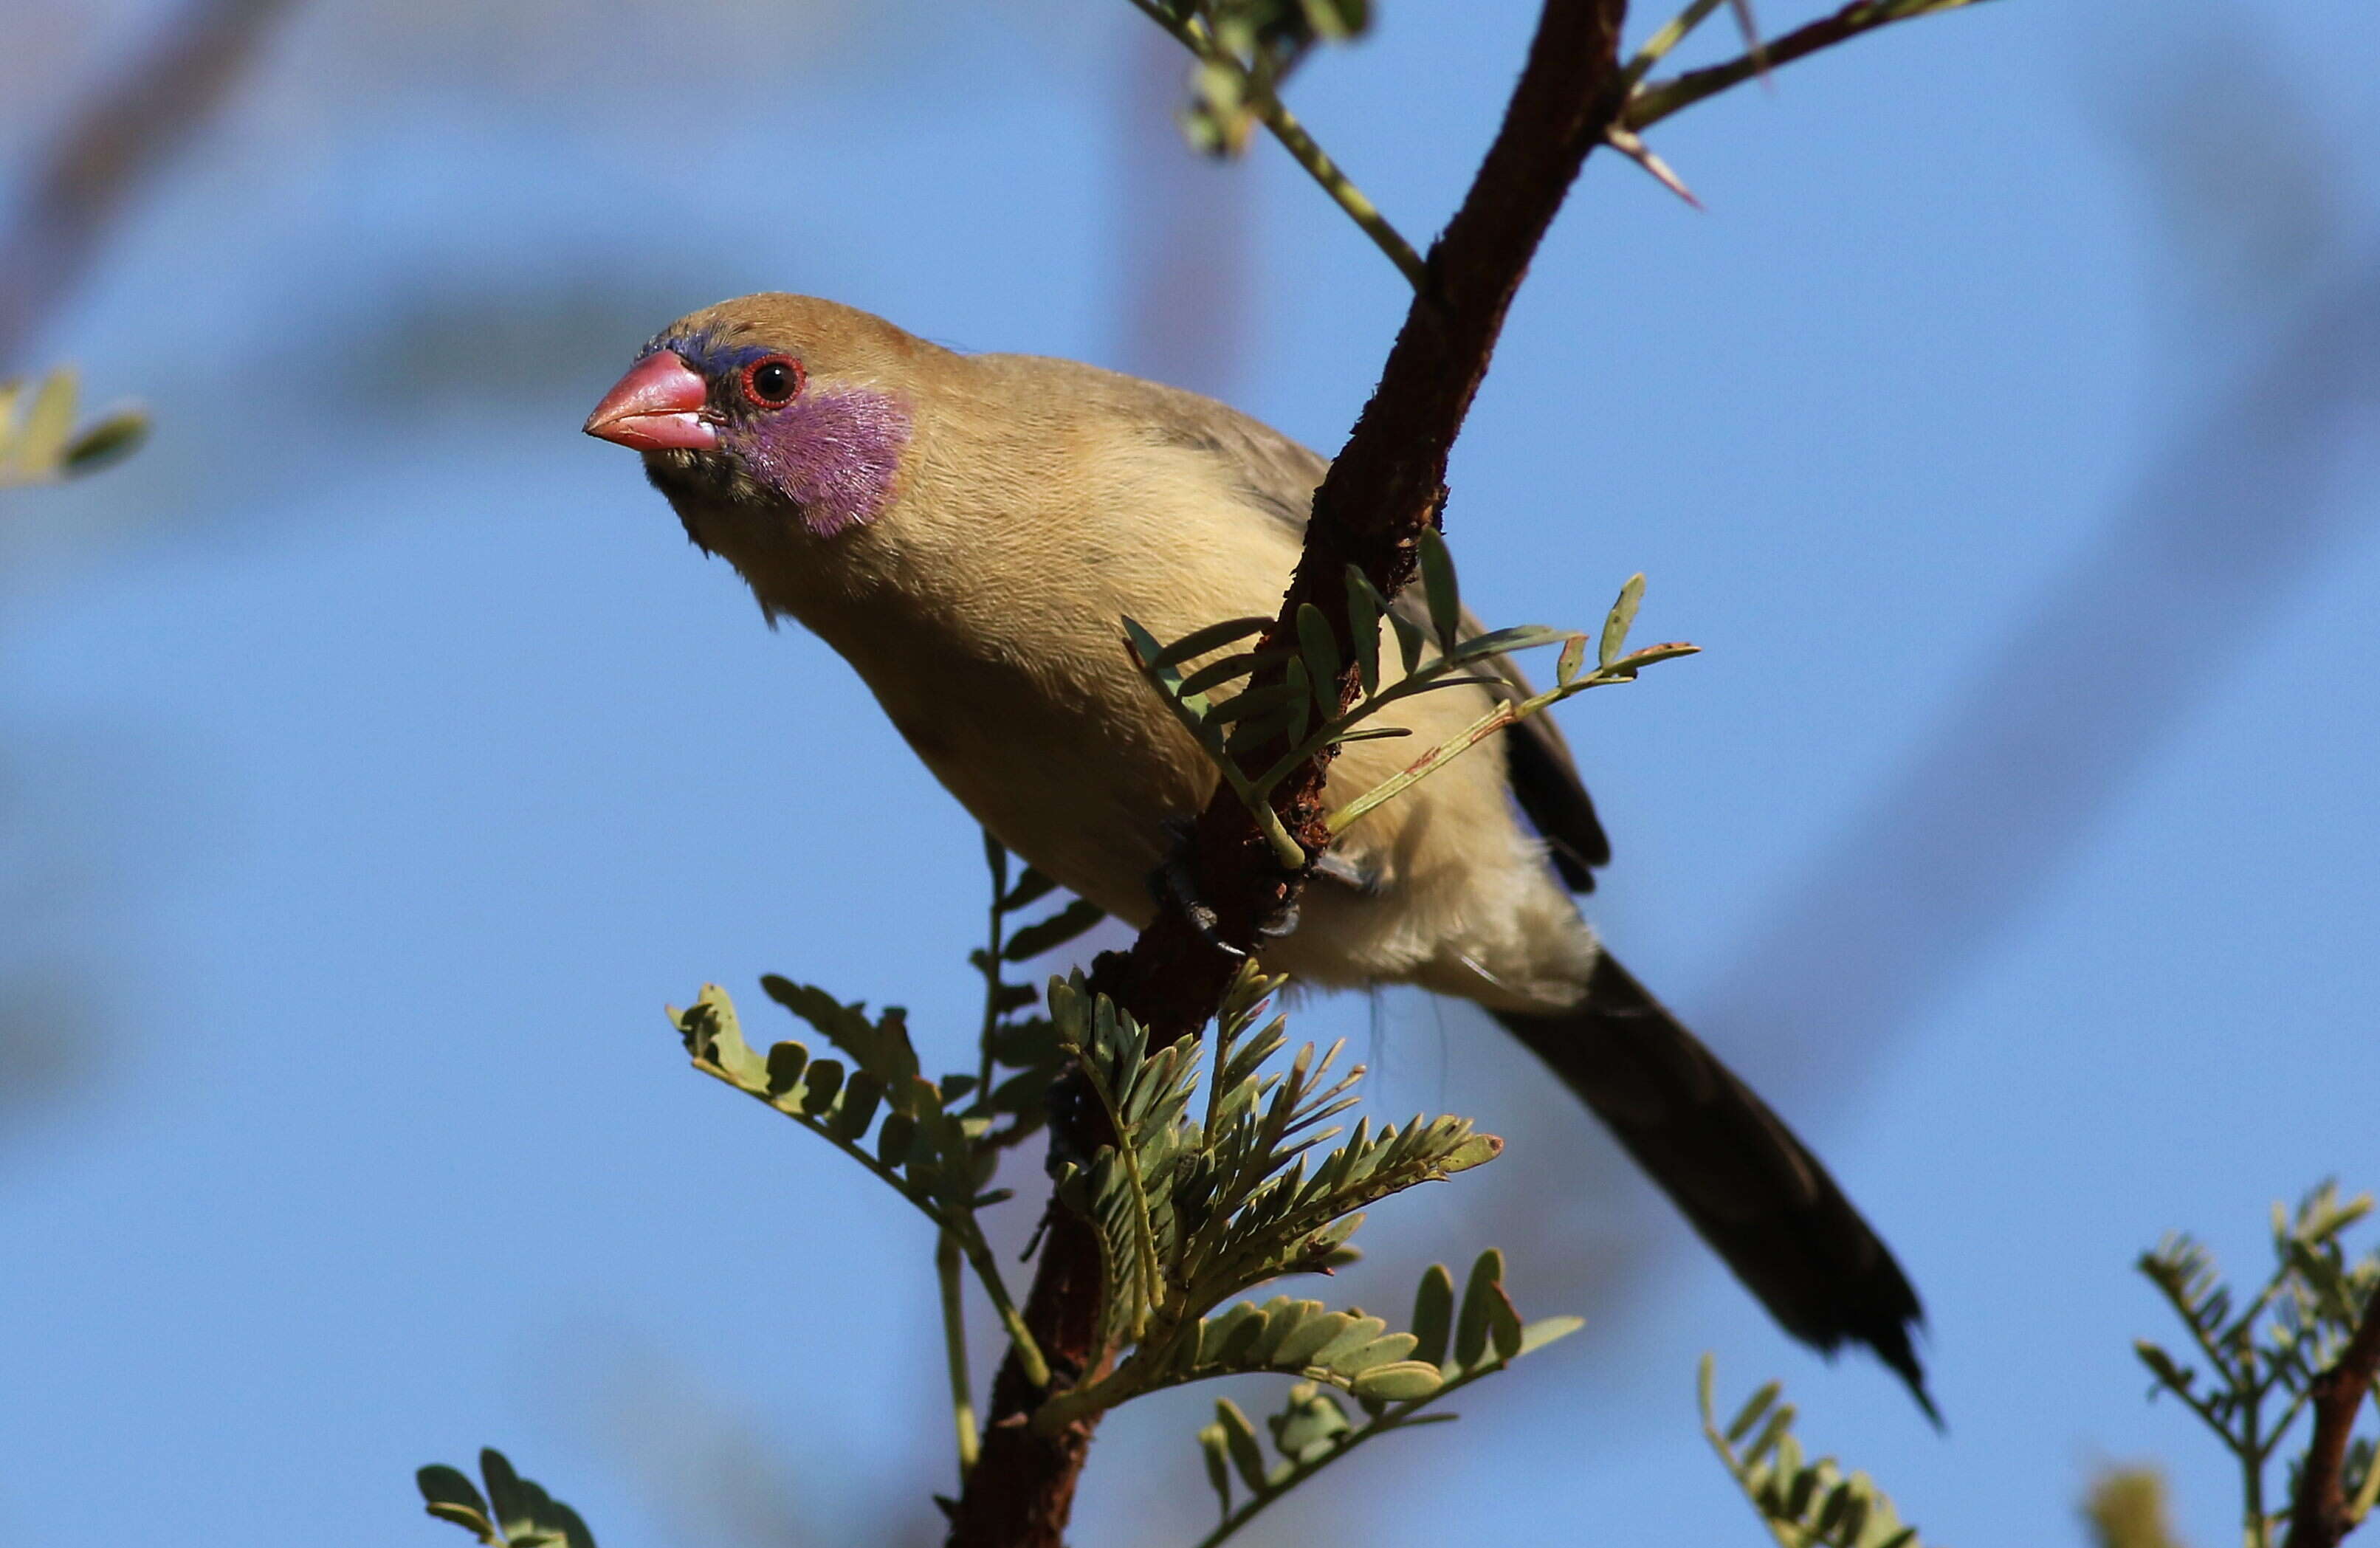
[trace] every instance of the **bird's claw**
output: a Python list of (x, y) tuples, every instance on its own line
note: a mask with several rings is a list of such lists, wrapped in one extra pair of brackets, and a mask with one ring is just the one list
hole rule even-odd
[(1190, 861), (1196, 841), (1195, 820), (1168, 816), (1161, 825), (1169, 840), (1165, 857), (1150, 878), (1150, 890), (1160, 903), (1172, 901), (1204, 942), (1221, 953), (1235, 959), (1245, 958), (1248, 953), (1221, 938), (1220, 915), (1201, 898)]
[(1382, 889), (1379, 876), (1337, 851), (1326, 851), (1313, 858), (1309, 874), (1314, 879), (1330, 881), (1366, 897), (1377, 896)]
[[(1161, 824), (1169, 841), (1166, 856), (1149, 880), (1150, 891), (1160, 903), (1173, 902), (1202, 940), (1219, 951), (1237, 960), (1250, 954), (1221, 937), (1220, 915), (1201, 898), (1191, 861), (1197, 836), (1194, 820), (1171, 816)], [(1340, 854), (1326, 853), (1315, 858), (1310, 874), (1367, 895), (1378, 891), (1378, 878)], [(1263, 940), (1279, 940), (1295, 932), (1300, 921), (1300, 907), (1293, 901), (1257, 925), (1257, 934)]]

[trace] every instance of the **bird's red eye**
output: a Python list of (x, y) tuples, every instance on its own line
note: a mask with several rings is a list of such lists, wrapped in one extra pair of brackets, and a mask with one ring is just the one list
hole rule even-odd
[(791, 402), (801, 391), (806, 380), (804, 369), (798, 361), (787, 356), (771, 356), (754, 362), (744, 369), (741, 377), (742, 389), (747, 399), (759, 406), (778, 407)]

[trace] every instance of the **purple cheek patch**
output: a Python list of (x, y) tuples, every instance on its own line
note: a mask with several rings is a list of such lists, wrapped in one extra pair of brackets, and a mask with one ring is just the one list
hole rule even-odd
[(729, 433), (748, 473), (795, 504), (807, 527), (820, 538), (831, 538), (877, 518), (891, 497), (902, 453), (911, 437), (911, 418), (905, 406), (889, 395), (876, 392), (830, 390), (804, 395), (784, 407), (763, 415)]

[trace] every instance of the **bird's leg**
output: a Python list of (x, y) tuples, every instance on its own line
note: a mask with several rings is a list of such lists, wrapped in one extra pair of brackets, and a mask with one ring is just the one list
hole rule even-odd
[[(1247, 954), (1220, 938), (1219, 915), (1200, 896), (1193, 862), (1197, 840), (1195, 820), (1170, 816), (1161, 823), (1168, 839), (1166, 857), (1149, 878), (1150, 892), (1160, 901), (1174, 901), (1194, 928), (1208, 945), (1236, 959)], [(1333, 884), (1365, 896), (1376, 895), (1381, 887), (1378, 874), (1334, 849), (1314, 857), (1307, 874), (1311, 879)], [(1300, 911), (1294, 902), (1257, 926), (1264, 939), (1281, 939), (1292, 934), (1299, 925)]]
[[(1336, 850), (1324, 852), (1314, 857), (1306, 873), (1310, 880), (1335, 885), (1362, 896), (1374, 896), (1381, 889), (1378, 876)], [(1259, 929), (1259, 934), (1271, 940), (1293, 934), (1300, 920), (1299, 906), (1293, 902)]]
[[(1165, 857), (1149, 878), (1150, 892), (1160, 902), (1173, 901), (1203, 941), (1217, 950), (1236, 959), (1248, 954), (1221, 938), (1219, 917), (1214, 909), (1201, 899), (1194, 865), (1197, 841), (1196, 819), (1170, 816), (1161, 822), (1167, 840)], [(1294, 926), (1294, 910), (1291, 909), (1288, 925), (1269, 933), (1285, 934)]]

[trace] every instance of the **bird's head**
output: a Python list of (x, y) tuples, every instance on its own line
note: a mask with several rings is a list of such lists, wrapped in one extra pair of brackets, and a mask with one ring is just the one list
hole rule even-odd
[(895, 498), (915, 429), (913, 379), (925, 355), (941, 352), (866, 313), (811, 297), (771, 294), (743, 297), (688, 315), (657, 335), (588, 418), (586, 433), (643, 452), (649, 478), (676, 504), (697, 541), (716, 549), (714, 523), (793, 523), (818, 538), (831, 538), (874, 521)]

